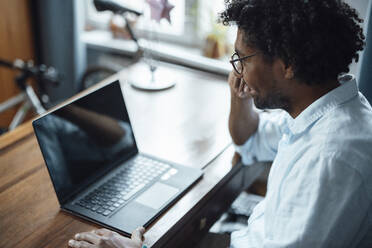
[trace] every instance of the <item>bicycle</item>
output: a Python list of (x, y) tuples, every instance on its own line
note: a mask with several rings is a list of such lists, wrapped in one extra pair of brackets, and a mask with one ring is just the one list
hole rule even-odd
[[(14, 129), (22, 123), (28, 112), (32, 109), (35, 113), (39, 115), (45, 112), (49, 107), (50, 100), (46, 92), (46, 85), (49, 84), (53, 86), (59, 86), (59, 76), (57, 71), (52, 67), (48, 67), (44, 64), (35, 66), (32, 60), (25, 62), (23, 60), (17, 59), (12, 62), (0, 59), (0, 66), (20, 71), (20, 72), (15, 78), (15, 82), (17, 86), (21, 91), (19, 94), (1, 103), (0, 104), (0, 113), (12, 108), (21, 103), (22, 104), (17, 111), (10, 124), (7, 128), (0, 128), (0, 135), (6, 132)], [(36, 80), (38, 91), (41, 98), (38, 97), (30, 83), (28, 81), (29, 78), (35, 78)]]

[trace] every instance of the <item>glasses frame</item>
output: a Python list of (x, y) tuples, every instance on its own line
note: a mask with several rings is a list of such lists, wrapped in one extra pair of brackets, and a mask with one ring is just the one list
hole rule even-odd
[[(254, 56), (257, 55), (257, 52), (253, 54), (241, 57), (239, 55), (237, 52), (234, 52), (231, 57), (230, 62), (232, 65), (236, 73), (238, 73), (240, 76), (243, 72), (243, 65), (242, 61), (246, 59)], [(241, 64), (241, 72), (239, 72), (234, 63), (239, 61)], [(233, 59), (233, 58), (236, 54), (238, 57), (237, 59)]]

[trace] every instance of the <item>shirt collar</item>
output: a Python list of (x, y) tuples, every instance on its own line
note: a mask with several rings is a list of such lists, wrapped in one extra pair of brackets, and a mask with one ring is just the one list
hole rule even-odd
[(356, 83), (355, 76), (351, 74), (346, 74), (339, 78), (341, 85), (324, 95), (318, 99), (309, 106), (303, 111), (294, 120), (288, 113), (287, 118), (288, 127), (292, 134), (301, 133), (317, 120), (336, 107), (341, 104), (349, 100), (354, 97), (358, 94), (358, 88)]

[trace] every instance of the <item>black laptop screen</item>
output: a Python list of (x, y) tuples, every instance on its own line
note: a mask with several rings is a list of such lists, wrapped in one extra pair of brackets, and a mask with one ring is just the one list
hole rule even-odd
[(33, 126), (45, 161), (60, 203), (64, 203), (68, 198), (87, 185), (93, 182), (99, 177), (129, 157), (138, 152), (128, 115), (121, 90), (120, 83), (116, 81), (93, 92), (55, 111), (48, 114), (33, 122)]

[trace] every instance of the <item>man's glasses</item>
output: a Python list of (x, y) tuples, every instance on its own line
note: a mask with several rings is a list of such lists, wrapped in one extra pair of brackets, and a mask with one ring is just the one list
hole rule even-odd
[(236, 51), (231, 57), (230, 63), (231, 63), (234, 69), (238, 74), (242, 74), (243, 70), (243, 65), (242, 61), (248, 58), (255, 56), (258, 53), (251, 54), (253, 55), (249, 55), (242, 57), (240, 57)]

